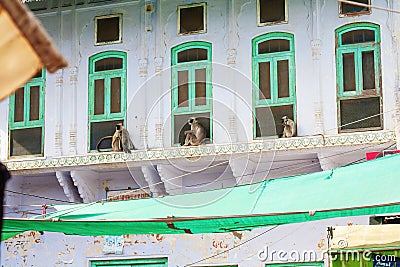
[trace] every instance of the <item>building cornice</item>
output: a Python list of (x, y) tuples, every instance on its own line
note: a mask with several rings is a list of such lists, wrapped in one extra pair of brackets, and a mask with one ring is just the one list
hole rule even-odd
[(135, 150), (130, 154), (110, 152), (102, 153), (90, 153), (82, 155), (78, 155), (38, 158), (25, 158), (11, 159), (4, 162), (10, 171), (21, 171), (53, 169), (59, 169), (75, 167), (93, 167), (100, 166), (105, 168), (109, 167), (111, 168), (115, 165), (138, 162), (141, 166), (150, 163), (173, 159), (196, 157), (222, 157), (237, 154), (282, 151), (313, 150), (319, 148), (367, 145), (374, 144), (380, 144), (392, 141), (396, 141), (396, 136), (394, 131), (375, 131), (373, 132), (367, 132), (349, 133), (333, 135), (320, 135), (300, 137), (273, 139), (263, 139), (242, 143), (220, 144), (214, 144), (192, 147), (173, 147), (158, 149)]

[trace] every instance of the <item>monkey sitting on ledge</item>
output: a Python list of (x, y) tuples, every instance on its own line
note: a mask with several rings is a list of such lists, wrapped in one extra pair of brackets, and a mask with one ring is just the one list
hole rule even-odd
[(188, 145), (197, 146), (199, 145), (205, 140), (206, 136), (206, 131), (204, 127), (201, 123), (198, 122), (197, 118), (193, 117), (188, 120), (188, 124), (190, 125), (191, 129), (184, 132), (185, 136), (186, 136), (184, 146), (190, 146)]
[(113, 151), (116, 152), (121, 152), (130, 153), (132, 152), (130, 151), (135, 149), (134, 145), (130, 138), (129, 132), (123, 127), (122, 123), (117, 123), (115, 132), (113, 136), (108, 136), (102, 137), (99, 141), (96, 146), (96, 150), (100, 152), (101, 152), (99, 147), (100, 147), (102, 142), (108, 139), (111, 139), (111, 143)]
[(281, 137), (286, 138), (292, 137), (296, 135), (296, 126), (295, 122), (286, 116), (283, 116), (281, 120), (282, 120), (283, 129), (283, 133)]

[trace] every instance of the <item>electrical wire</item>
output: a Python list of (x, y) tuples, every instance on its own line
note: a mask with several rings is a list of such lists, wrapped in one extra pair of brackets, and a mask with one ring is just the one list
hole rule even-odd
[[(35, 211), (41, 211), (41, 209), (29, 209), (27, 210), (19, 210), (18, 212), (16, 211), (7, 211), (2, 214), (11, 214), (26, 213), (33, 213)], [(40, 212), (39, 214), (41, 214)]]
[(14, 205), (4, 204), (3, 207), (42, 207), (42, 204), (22, 204)]
[[(373, 147), (377, 145), (375, 144), (368, 145), (370, 146), (355, 149), (338, 153), (324, 157), (320, 157), (323, 158), (327, 158), (334, 157), (342, 155), (349, 153), (352, 153), (356, 151), (363, 150), (369, 147)], [(158, 184), (173, 180), (181, 177), (181, 175), (179, 176), (168, 179), (163, 182), (158, 182), (147, 186), (142, 188), (131, 190), (135, 192), (141, 189)], [(101, 203), (107, 201), (104, 199), (96, 201), (95, 202), (87, 203), (87, 205), (80, 206), (78, 209), (80, 210), (93, 205), (97, 203)], [(302, 169), (308, 166), (317, 165), (321, 164), (319, 162), (315, 162), (306, 166), (300, 166), (300, 167), (288, 170), (286, 172), (291, 172), (297, 170)], [(63, 214), (60, 215), (65, 215), (72, 212), (76, 211), (77, 209), (76, 207), (72, 207), (69, 209), (63, 210)], [(133, 192), (125, 192), (120, 194), (117, 196), (122, 196)], [(287, 166), (283, 166), (275, 168), (275, 170), (283, 168), (287, 168)], [(264, 173), (267, 171), (261, 171), (248, 175), (253, 175), (256, 173)], [(47, 216), (51, 216), (53, 214), (48, 212)], [(392, 141), (388, 141), (384, 143), (387, 143)], [(187, 173), (187, 175), (191, 174), (192, 173)], [(278, 178), (271, 178), (274, 179), (280, 179)], [(285, 173), (285, 172), (280, 172), (282, 173), (280, 174)], [(52, 212), (60, 214), (56, 211), (57, 212)], [(389, 145), (392, 146), (393, 144)]]
[[(240, 177), (244, 177), (262, 173), (269, 171), (273, 171), (283, 169), (287, 169), (280, 174), (283, 174), (309, 167), (320, 165), (320, 161), (309, 164), (301, 166), (297, 168), (288, 168), (288, 166), (283, 166), (261, 171), (243, 175)], [(5, 189), (7, 190), (4, 191), (12, 193), (29, 196), (43, 199), (66, 203), (75, 204), (81, 204), (81, 203), (52, 198), (31, 194), (14, 191)], [(194, 172), (188, 173), (175, 177), (168, 179), (163, 182), (158, 182), (147, 186), (132, 190), (129, 192), (123, 193), (116, 196), (122, 196), (125, 194), (129, 194), (133, 191), (135, 192), (150, 188), (150, 186), (154, 186), (166, 182), (180, 178), (184, 176), (203, 171), (204, 170), (199, 170)], [(338, 156), (357, 151), (367, 149), (365, 148), (376, 146), (375, 144), (369, 146), (343, 152), (338, 153), (323, 157), (318, 158), (320, 159), (324, 159)], [(228, 160), (206, 168), (212, 168), (224, 164), (229, 163), (229, 160)], [(297, 163), (291, 164), (291, 167), (303, 164), (304, 163)], [(106, 201), (106, 199), (103, 199), (96, 202)], [(232, 180), (230, 179), (222, 179), (221, 181), (228, 180)], [(360, 158), (357, 162), (361, 160)], [(289, 159), (285, 161), (290, 161)], [(394, 145), (390, 145), (390, 147)]]
[[(282, 166), (260, 171), (247, 174), (241, 175), (241, 177), (245, 177), (257, 174), (259, 174), (282, 169), (287, 169), (279, 174), (291, 173), (291, 172), (300, 170), (307, 167), (317, 166), (321, 163), (317, 161), (303, 166), (304, 162), (298, 162), (294, 163), (289, 166)], [(325, 159), (335, 157), (354, 152), (366, 149), (370, 147), (374, 147), (375, 144), (364, 147), (338, 153), (318, 158), (321, 159)], [(17, 194), (26, 195), (38, 198), (57, 201), (60, 202), (66, 202), (72, 204), (82, 204), (84, 203), (73, 202), (57, 199), (53, 199), (46, 197), (30, 194), (8, 190), (4, 190)], [(33, 207), (37, 206), (41, 206), (41, 204), (33, 204), (31, 205), (2, 205), (5, 207), (18, 207), (29, 206)], [(144, 187), (136, 189), (129, 190), (130, 192), (136, 190), (147, 189)], [(226, 179), (218, 180), (220, 181), (231, 181), (231, 177)], [(294, 160), (282, 160), (279, 162), (290, 162)], [(391, 145), (382, 150), (385, 150), (395, 145), (391, 143)], [(177, 177), (172, 177), (174, 178), (167, 179), (166, 182), (176, 178)], [(299, 160), (306, 161), (311, 159), (301, 159)], [(302, 165), (302, 166), (294, 168), (291, 167)], [(352, 162), (345, 165), (353, 164), (355, 162)], [(157, 184), (152, 184), (148, 187), (156, 185)], [(116, 196), (124, 196), (122, 194)], [(363, 159), (358, 159), (357, 162)], [(201, 183), (196, 185), (202, 185)], [(274, 179), (279, 179), (278, 177)], [(207, 184), (206, 182), (202, 184)], [(100, 200), (100, 202), (105, 200)]]
[[(301, 228), (302, 228), (306, 225), (299, 223), (295, 229), (294, 227), (294, 229), (283, 236), (281, 236), (278, 240), (274, 241), (276, 242), (268, 243), (268, 246), (273, 246), (277, 244), (288, 237), (291, 236)], [(241, 261), (239, 262), (242, 262), (246, 260), (250, 259), (256, 255), (257, 255), (257, 251), (256, 253), (250, 255), (245, 258)], [(265, 245), (267, 245), (266, 243)]]
[[(184, 177), (190, 175), (194, 173), (200, 172), (225, 164), (229, 162), (229, 160), (225, 161), (223, 161), (215, 165), (209, 166), (206, 168), (188, 173), (183, 174), (166, 180), (155, 183), (151, 185), (152, 186), (163, 184), (166, 182)], [(381, 112), (377, 114), (353, 121), (339, 126), (338, 128), (340, 128), (354, 124), (377, 116), (383, 115), (386, 113), (392, 112), (397, 110), (400, 108), (395, 108), (390, 110), (382, 112)], [(129, 191), (131, 192), (125, 192), (117, 195), (114, 197), (118, 197), (133, 193), (134, 192), (141, 191), (144, 189), (150, 189), (150, 184), (146, 186), (142, 187), (141, 187), (135, 190)], [(259, 153), (259, 151), (255, 152), (250, 152), (247, 154), (241, 157), (236, 157), (235, 159), (241, 158), (244, 157), (248, 157), (250, 153)], [(338, 129), (334, 128), (332, 129), (325, 130), (328, 131)], [(108, 201), (105, 199), (101, 200), (104, 201)], [(323, 134), (323, 138), (325, 138)], [(340, 1), (342, 0), (337, 0)], [(366, 148), (361, 148), (364, 149)], [(291, 171), (286, 171), (289, 172)], [(254, 174), (249, 174), (252, 175)]]
[[(232, 250), (242, 246), (271, 231), (276, 228), (280, 225), (277, 225), (273, 227), (268, 229), (257, 235), (241, 243), (221, 252), (212, 255), (208, 257), (203, 258), (195, 262), (185, 265), (186, 267), (191, 266), (195, 264), (200, 263), (208, 259), (210, 259), (226, 253)], [(347, 151), (323, 157), (326, 158), (338, 156), (349, 153), (359, 150), (365, 149), (365, 147), (361, 148), (359, 148), (351, 151)], [(37, 215), (41, 215), (42, 214), (32, 212), (37, 210), (39, 209), (35, 209), (33, 210), (26, 210), (22, 212), (25, 213), (29, 212), (28, 213)], [(352, 164), (359, 161), (365, 159), (363, 158), (359, 159), (359, 160), (352, 162), (346, 165)], [(395, 145), (393, 144), (392, 144), (383, 149), (384, 150), (388, 149), (391, 147)], [(283, 167), (278, 167), (274, 169), (287, 168), (287, 166), (281, 166)], [(27, 194), (25, 193), (21, 193), (21, 194), (25, 195), (34, 196), (36, 195)], [(39, 198), (43, 198), (52, 200), (53, 199), (45, 197), (41, 197)], [(15, 212), (7, 212), (4, 214), (17, 213)], [(15, 193), (19, 193), (21, 192), (14, 192), (16, 191), (7, 190)], [(319, 164), (319, 162), (316, 162), (312, 164)], [(303, 169), (304, 166), (299, 167)], [(56, 201), (60, 201), (62, 200), (58, 200)], [(64, 201), (62, 202), (66, 202), (68, 201)], [(289, 171), (293, 171), (293, 168), (292, 170)], [(92, 203), (93, 204), (97, 202)], [(85, 207), (80, 207), (83, 208)]]
[(38, 198), (49, 200), (60, 202), (74, 204), (78, 204), (75, 202), (73, 202), (59, 199), (51, 198), (43, 196), (36, 195), (32, 194), (19, 192), (11, 190), (6, 189), (3, 191), (7, 192), (22, 195)]
[[(215, 257), (228, 252), (245, 244), (257, 238), (262, 235), (263, 235), (271, 230), (272, 230), (278, 227), (280, 225), (276, 225), (275, 228), (271, 229), (271, 228), (266, 231), (262, 232), (261, 234), (257, 235), (250, 239), (243, 242), (238, 245), (234, 246), (233, 247), (229, 249), (216, 254), (212, 255), (208, 257), (202, 258), (202, 259), (187, 265), (185, 265), (185, 267), (200, 263), (204, 261)], [(274, 245), (282, 240), (299, 229), (302, 225), (301, 225), (295, 229), (290, 233), (270, 245)], [(363, 158), (345, 165), (346, 166), (353, 164), (361, 160), (365, 160), (364, 156)], [(387, 147), (383, 149), (385, 150), (388, 149), (393, 146), (395, 146), (392, 144)], [(251, 256), (253, 257), (255, 254)]]
[[(382, 115), (386, 115), (384, 114), (389, 113), (399, 110), (400, 108), (397, 107), (386, 111), (385, 111), (360, 119), (352, 121), (348, 123), (341, 125), (340, 125), (337, 127), (325, 130), (325, 132), (328, 132), (334, 130), (340, 129), (346, 126), (348, 126), (365, 120)], [(324, 136), (323, 134), (320, 135)], [(341, 0), (336, 0), (339, 1)]]
[[(196, 173), (229, 163), (230, 160), (226, 160), (211, 166), (209, 166), (203, 169), (197, 170), (191, 172), (176, 176), (166, 180), (155, 183), (126, 192), (119, 194), (113, 197), (118, 197), (126, 195), (133, 193), (131, 192), (143, 191), (143, 189), (150, 189), (150, 186), (155, 186), (160, 184), (187, 176)], [(19, 192), (14, 191), (5, 189), (6, 193), (7, 192), (29, 196), (38, 198), (60, 202), (72, 204), (83, 204), (79, 202), (74, 202), (58, 199), (52, 198), (31, 194)], [(284, 166), (271, 169), (269, 171), (278, 169), (282, 168), (286, 168), (287, 170), (280, 174), (288, 173), (293, 171), (302, 169), (319, 164), (321, 162), (316, 162), (307, 165), (301, 166), (298, 168), (292, 169), (287, 169), (288, 166)], [(394, 109), (387, 111), (371, 116), (342, 125), (337, 128), (339, 128), (346, 126), (380, 115), (397, 110), (399, 108), (394, 108)], [(347, 151), (332, 155), (324, 157), (320, 157), (319, 159), (332, 157), (341, 155), (359, 150), (363, 150), (367, 147), (363, 147), (358, 149), (350, 151)], [(239, 157), (234, 157), (237, 159), (245, 157), (249, 157), (249, 153), (260, 153), (260, 151), (256, 151), (254, 152), (250, 152), (244, 155)], [(241, 179), (246, 176), (267, 172), (265, 171), (261, 171), (253, 173), (249, 174), (243, 175), (242, 174)], [(107, 199), (102, 199), (91, 203), (91, 204), (107, 201)], [(337, 129), (335, 127), (331, 130)], [(370, 146), (377, 146), (375, 144)], [(223, 180), (228, 180), (227, 178)], [(342, 1), (344, 0), (337, 0)]]
[[(32, 197), (55, 201), (60, 202), (68, 203), (73, 204), (81, 204), (83, 203), (76, 202), (72, 202), (59, 199), (50, 198), (42, 196), (31, 194), (25, 193), (9, 190), (5, 189), (7, 190), (4, 191), (17, 194), (30, 196)], [(152, 186), (159, 184), (159, 181), (158, 183), (149, 185), (149, 186), (139, 188), (130, 190), (128, 193), (132, 193), (132, 191), (137, 192), (135, 191), (140, 191), (149, 187)], [(36, 205), (3, 205), (6, 206), (36, 206)], [(119, 196), (123, 196), (124, 193), (120, 194), (113, 197)], [(219, 181), (231, 180), (230, 177), (229, 179), (224, 179)], [(105, 199), (97, 201), (97, 202), (101, 202), (106, 200), (107, 199)], [(274, 170), (277, 169), (284, 168), (282, 167), (276, 167), (278, 168), (274, 168)], [(295, 163), (294, 165), (303, 164), (301, 163)], [(177, 177), (176, 177), (174, 177), (170, 180), (177, 179)], [(261, 173), (263, 172), (261, 172), (257, 172), (253, 174)], [(252, 175), (254, 175), (252, 174), (248, 174), (246, 175), (243, 176)], [(189, 173), (186, 175), (188, 175), (193, 173)], [(228, 160), (227, 162), (223, 162), (225, 163), (229, 162)], [(38, 205), (37, 206), (41, 206), (42, 205)], [(170, 179), (166, 180), (169, 181)]]
[[(268, 169), (269, 170), (265, 170), (242, 175), (241, 177), (251, 176), (257, 174), (264, 173), (268, 172), (283, 169), (287, 169), (284, 171), (279, 173), (281, 174), (290, 173), (291, 172), (300, 170), (306, 168), (320, 165), (320, 161), (318, 161), (305, 165), (301, 164), (305, 164), (303, 162), (297, 163), (292, 163), (290, 167), (286, 166), (282, 166)], [(322, 157), (319, 157), (319, 159), (326, 159), (334, 157), (337, 157), (345, 154), (352, 153), (358, 151), (364, 150), (370, 147), (374, 147), (376, 146), (374, 143), (373, 145), (369, 145), (365, 147), (355, 149), (338, 153)], [(392, 144), (386, 148), (382, 149), (386, 150), (395, 145), (396, 144)], [(297, 165), (303, 165), (302, 166), (295, 168), (289, 168)], [(355, 162), (351, 162), (343, 166), (345, 166), (349, 165), (353, 163)], [(229, 180), (231, 179), (224, 179), (220, 181)], [(280, 177), (278, 178), (271, 178), (273, 179), (277, 179), (282, 178)], [(357, 161), (361, 161), (364, 157), (362, 159), (358, 159)]]
[[(194, 173), (202, 172), (202, 171), (211, 169), (212, 168), (225, 164), (229, 163), (230, 160), (226, 160), (214, 165), (208, 167), (204, 169), (198, 170), (180, 175), (171, 178), (145, 186), (132, 190), (131, 191), (122, 193), (115, 196), (113, 197), (122, 197), (122, 196), (130, 194), (134, 192), (142, 191), (145, 189), (149, 189), (150, 187), (162, 184), (190, 175)], [(321, 159), (330, 158), (330, 157), (334, 157), (361, 150), (364, 150), (369, 147), (373, 147), (377, 144), (373, 144), (366, 147), (358, 148), (350, 151), (340, 152), (340, 153), (324, 157), (319, 158)], [(289, 169), (283, 172), (280, 173), (282, 174), (289, 173), (295, 170), (303, 169), (312, 166), (321, 164), (319, 163), (321, 162), (316, 162), (306, 165), (302, 166), (298, 168), (293, 169)], [(243, 175), (242, 174), (241, 179), (246, 176), (254, 175), (255, 174), (268, 172), (265, 169), (264, 171), (256, 172), (249, 174)], [(277, 170), (283, 168), (287, 168), (287, 166), (281, 166), (283, 167), (278, 167), (271, 170)], [(108, 201), (105, 199), (103, 199), (98, 202)], [(245, 155), (241, 157), (249, 157), (248, 156), (250, 155), (247, 154)], [(236, 157), (235, 159), (237, 159), (242, 158), (240, 157)], [(254, 153), (259, 153), (258, 151), (256, 152), (251, 152)]]
[[(354, 161), (353, 161), (345, 165), (346, 166), (354, 164), (359, 162), (365, 160), (365, 157), (362, 158)], [(396, 144), (391, 144), (393, 145), (390, 145), (382, 150), (383, 151), (387, 150), (395, 145)]]
[(257, 238), (279, 227), (279, 225), (277, 225), (270, 228), (268, 229), (259, 234), (256, 235), (251, 238), (236, 245), (231, 248), (225, 250), (216, 254), (212, 255), (208, 257), (202, 258), (202, 259), (192, 263), (184, 265), (186, 266), (184, 267), (192, 266), (198, 263), (205, 261), (205, 260), (213, 258), (222, 254), (224, 254), (243, 245), (252, 241)]
[[(291, 172), (305, 168), (313, 166), (320, 165), (319, 161), (313, 163), (295, 168), (288, 169), (288, 166), (283, 166), (270, 169), (271, 170), (277, 170), (286, 168), (287, 169), (279, 174), (283, 174)], [(39, 198), (56, 201), (69, 203), (72, 204), (83, 204), (81, 203), (72, 202), (58, 199), (51, 198), (30, 194), (8, 190), (4, 190), (17, 194), (26, 195), (34, 197)], [(359, 148), (330, 155), (328, 156), (318, 158), (323, 159), (340, 156), (346, 154), (355, 152), (361, 150), (367, 149), (369, 147), (373, 147), (377, 144), (373, 144), (366, 147)], [(256, 172), (249, 174), (247, 174), (240, 177), (242, 178), (246, 176), (253, 175), (267, 172), (264, 170), (262, 171)], [(160, 184), (160, 182), (156, 183), (137, 189), (133, 191), (138, 191), (154, 185)], [(74, 207), (71, 208), (66, 210), (66, 214), (75, 211)], [(103, 202), (107, 200), (103, 199), (102, 200), (96, 201), (88, 204), (92, 204)], [(168, 181), (182, 177), (178, 176), (165, 180)], [(295, 163), (290, 166), (296, 166), (304, 163)], [(209, 167), (213, 167), (217, 165), (221, 165), (222, 162), (217, 164)], [(84, 207), (78, 208), (81, 209), (92, 205), (85, 205)], [(122, 196), (128, 193), (123, 193), (117, 196)], [(388, 148), (392, 147), (395, 144), (391, 144)], [(50, 215), (56, 212), (52, 212), (47, 214)], [(225, 163), (229, 163), (229, 160), (224, 162)], [(187, 173), (186, 175), (193, 174), (191, 173)], [(272, 178), (275, 179), (280, 179), (278, 178)], [(229, 179), (223, 179), (226, 180), (231, 180)], [(356, 161), (363, 160), (360, 159)], [(348, 164), (352, 164), (352, 162)], [(383, 149), (386, 150), (387, 148)], [(390, 142), (392, 141), (387, 141)], [(128, 192), (131, 193), (133, 192)]]
[[(166, 182), (184, 177), (192, 174), (197, 173), (225, 164), (229, 163), (230, 160), (226, 160), (214, 165), (208, 167), (203, 169), (197, 170), (174, 177), (166, 180), (142, 187), (114, 196), (115, 197), (123, 196), (125, 194), (129, 194), (133, 192), (142, 191), (145, 189), (150, 189), (150, 186), (154, 186), (156, 185), (163, 184)], [(17, 194), (25, 195), (38, 198), (56, 201), (66, 203), (74, 204), (78, 204), (81, 202), (74, 202), (57, 199), (51, 198), (30, 194), (8, 190), (4, 190), (10, 192)], [(386, 113), (393, 112), (399, 108), (395, 108), (390, 110), (386, 111), (354, 121), (338, 127), (341, 128), (373, 117), (382, 115)], [(250, 152), (244, 155), (245, 156), (235, 157), (235, 159), (243, 158), (244, 157), (248, 157), (250, 153), (259, 153), (259, 151), (254, 152)], [(102, 199), (95, 202), (103, 202), (108, 200), (106, 199)], [(334, 130), (338, 128), (327, 129), (326, 131)], [(243, 176), (253, 175), (256, 173), (248, 174)], [(346, 2), (343, 0), (336, 0), (340, 2)], [(285, 172), (290, 172), (294, 170), (289, 170)], [(306, 167), (307, 166), (300, 167), (300, 169)], [(325, 158), (330, 157), (336, 155), (332, 155)], [(308, 136), (315, 136), (313, 135), (305, 135)], [(343, 153), (351, 152), (347, 151)], [(319, 162), (315, 163), (319, 165)], [(360, 149), (365, 149), (364, 147)], [(131, 177), (133, 180), (135, 178)], [(350, 2), (352, 1), (345, 1)], [(280, 167), (276, 168), (279, 169)], [(321, 134), (324, 137), (325, 136)]]

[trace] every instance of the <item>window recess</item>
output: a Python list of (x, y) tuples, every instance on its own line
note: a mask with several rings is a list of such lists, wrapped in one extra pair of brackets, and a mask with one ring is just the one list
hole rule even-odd
[(369, 6), (364, 6), (356, 5), (348, 3), (339, 2), (339, 14), (341, 17), (348, 16), (360, 15), (369, 14), (371, 13), (371, 7), (370, 9), (371, 1), (372, 0), (351, 0), (352, 2), (356, 2), (360, 4), (367, 5)]
[(294, 35), (287, 33), (269, 33), (254, 38), (252, 43), (253, 87), (253, 133), (255, 138), (264, 137), (276, 137), (281, 135), (283, 130), (281, 120), (282, 116), (287, 116), (296, 122), (296, 103), (295, 80)]
[(114, 14), (116, 15), (99, 16), (95, 18), (95, 45), (102, 45), (118, 43), (122, 42), (122, 14)]
[[(95, 150), (97, 143), (102, 137), (113, 135), (115, 131), (115, 125), (122, 122), (125, 126), (126, 103), (126, 53), (117, 51), (107, 51), (92, 56), (89, 60), (89, 142), (88, 147), (89, 151)], [(111, 150), (111, 143), (106, 145), (102, 149), (107, 149)]]
[(288, 22), (287, 15), (287, 1), (285, 0), (257, 0), (257, 20), (259, 26), (263, 26), (276, 24), (281, 23), (286, 23)]
[(182, 6), (178, 6), (178, 34), (180, 35), (197, 34), (206, 32), (206, 3), (197, 4)]
[(32, 79), (10, 96), (9, 123), (9, 157), (33, 155), (38, 156), (43, 156), (44, 124), (44, 98), (46, 77), (45, 76), (45, 70), (43, 69), (36, 73)]
[(339, 132), (367, 130), (378, 130), (383, 128), (381, 81), (380, 54), (380, 29), (378, 25), (367, 23), (357, 23), (344, 26), (336, 30), (337, 45), (336, 52), (338, 115)]
[(211, 44), (206, 42), (189, 42), (172, 48), (172, 99), (172, 143), (175, 145), (183, 144), (185, 138), (184, 131), (190, 128), (187, 122), (190, 117), (197, 117), (199, 121), (206, 129), (206, 134), (208, 139), (212, 140), (212, 87)]

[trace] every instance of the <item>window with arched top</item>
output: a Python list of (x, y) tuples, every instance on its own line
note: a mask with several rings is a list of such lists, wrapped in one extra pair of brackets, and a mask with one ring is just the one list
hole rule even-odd
[(254, 119), (253, 128), (254, 137), (278, 136), (282, 133), (281, 117), (287, 116), (296, 122), (296, 103), (295, 78), (294, 35), (289, 33), (269, 33), (254, 38), (252, 42), (252, 57), (253, 99)]
[[(126, 110), (126, 53), (118, 51), (107, 51), (95, 55), (89, 58), (89, 146), (89, 150), (94, 150), (99, 139), (104, 136), (113, 135), (117, 123), (124, 123)], [(105, 146), (111, 148), (111, 143)]]
[(184, 131), (189, 129), (188, 120), (191, 117), (197, 117), (201, 123), (206, 129), (208, 139), (212, 140), (212, 90), (211, 63), (212, 47), (211, 43), (205, 42), (190, 42), (173, 47), (171, 51), (172, 63), (172, 100), (172, 142), (174, 145), (183, 144), (185, 138)]
[(44, 143), (44, 106), (46, 75), (45, 69), (42, 69), (37, 72), (31, 80), (17, 90), (10, 96), (9, 117), (9, 157), (18, 156), (35, 155), (39, 156), (43, 155)]
[(382, 129), (383, 125), (382, 120), (381, 73), (380, 60), (380, 29), (379, 25), (368, 23), (355, 23), (340, 27), (336, 31), (337, 46), (336, 49), (336, 64), (338, 107), (339, 131), (367, 130)]

